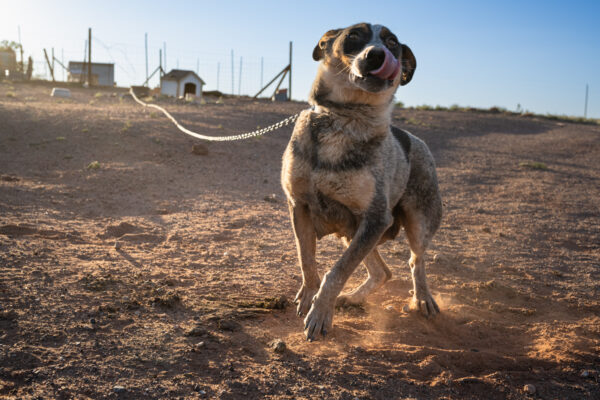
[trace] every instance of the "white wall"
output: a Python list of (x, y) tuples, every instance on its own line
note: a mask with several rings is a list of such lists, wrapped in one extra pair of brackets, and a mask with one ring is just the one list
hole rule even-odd
[(103, 86), (114, 86), (114, 65), (96, 65), (92, 63), (92, 75), (97, 75), (98, 80), (97, 84)]
[(177, 83), (176, 81), (166, 80), (162, 80), (161, 83), (161, 94), (176, 97), (177, 95)]

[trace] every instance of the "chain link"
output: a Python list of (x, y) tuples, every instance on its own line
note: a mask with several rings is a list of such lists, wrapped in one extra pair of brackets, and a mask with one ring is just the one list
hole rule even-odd
[(149, 104), (142, 101), (136, 96), (132, 88), (130, 88), (130, 94), (135, 101), (145, 107), (155, 108), (164, 113), (177, 127), (181, 131), (189, 135), (202, 140), (213, 141), (231, 141), (242, 140), (266, 134), (266, 133), (274, 131), (290, 124), (296, 121), (300, 114), (300, 112), (272, 125), (250, 132), (228, 136), (207, 136), (189, 130), (182, 126), (170, 113), (160, 106), (153, 104)]

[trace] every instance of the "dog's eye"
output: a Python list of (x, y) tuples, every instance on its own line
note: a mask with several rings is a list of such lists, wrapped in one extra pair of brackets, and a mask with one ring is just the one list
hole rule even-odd
[(389, 47), (395, 47), (399, 45), (399, 43), (396, 38), (391, 37), (386, 40), (386, 45)]
[(348, 36), (349, 39), (354, 40), (359, 39), (359, 36), (357, 32), (351, 32)]

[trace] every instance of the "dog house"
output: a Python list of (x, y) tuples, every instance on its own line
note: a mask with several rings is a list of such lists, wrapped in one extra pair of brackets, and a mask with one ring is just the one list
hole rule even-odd
[(176, 97), (186, 97), (187, 94), (197, 97), (202, 97), (202, 88), (205, 83), (194, 71), (188, 70), (180, 70), (174, 69), (161, 77), (161, 94)]

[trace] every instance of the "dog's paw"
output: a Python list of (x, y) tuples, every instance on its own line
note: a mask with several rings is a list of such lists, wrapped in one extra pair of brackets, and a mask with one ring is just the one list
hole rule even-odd
[(305, 323), (305, 334), (308, 341), (313, 341), (320, 333), (325, 337), (329, 331), (330, 333), (333, 323), (334, 307), (335, 303), (328, 304), (324, 302), (319, 302), (317, 299), (313, 304), (304, 321)]
[(347, 294), (342, 294), (337, 297), (336, 302), (336, 307), (361, 306), (364, 304), (365, 300), (364, 296), (357, 295), (353, 293), (345, 293)]
[(414, 293), (411, 303), (411, 309), (418, 310), (423, 316), (428, 317), (433, 317), (441, 312), (437, 304), (429, 292), (428, 291), (425, 293)]
[(302, 316), (306, 314), (309, 310), (312, 304), (313, 298), (319, 289), (318, 287), (314, 288), (309, 288), (303, 284), (296, 296), (294, 301), (297, 305), (297, 315)]

